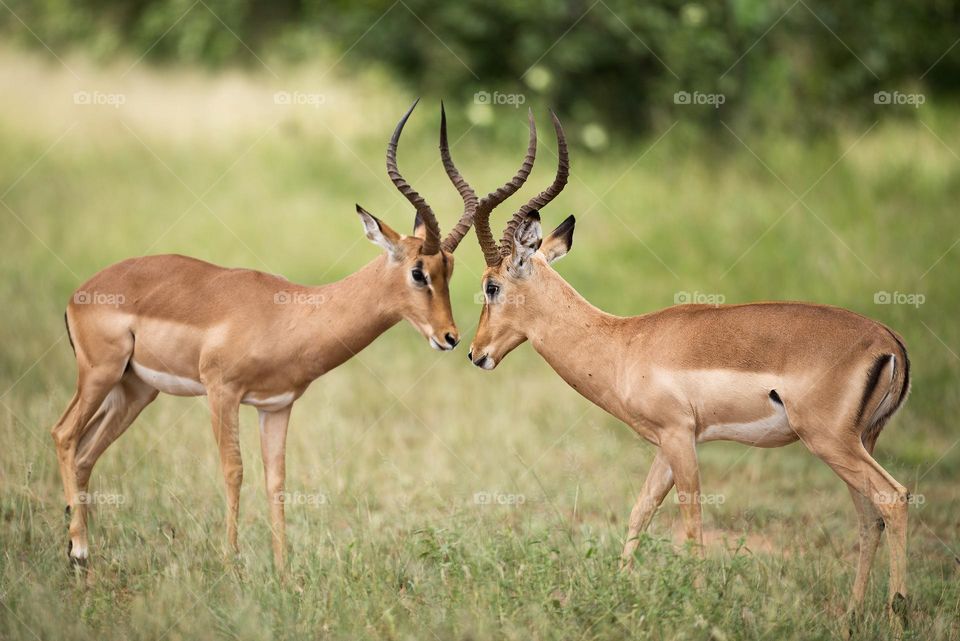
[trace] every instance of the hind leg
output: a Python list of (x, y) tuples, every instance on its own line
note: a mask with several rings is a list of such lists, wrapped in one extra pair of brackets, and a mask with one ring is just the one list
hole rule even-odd
[[(860, 610), (864, 599), (873, 562), (881, 538), (881, 534), (885, 527), (883, 517), (870, 500), (852, 486), (847, 485), (858, 513), (859, 531), (859, 555), (857, 569), (850, 606), (851, 611), (856, 612)], [(864, 441), (864, 447), (871, 456), (874, 448), (876, 438)]]
[[(888, 604), (892, 611), (902, 616), (906, 597), (906, 563), (907, 507), (908, 491), (874, 460), (856, 435), (850, 433), (833, 435), (826, 441), (811, 442), (809, 438), (803, 440), (818, 457), (825, 461), (852, 489), (869, 502), (882, 519), (887, 533), (890, 557), (889, 597)], [(858, 571), (858, 579), (865, 583), (868, 568)], [(863, 549), (860, 558), (865, 561), (873, 559), (865, 559)]]
[[(124, 333), (119, 335), (106, 337), (90, 335), (85, 341), (77, 340), (78, 381), (76, 393), (67, 410), (52, 430), (52, 437), (55, 442), (67, 506), (70, 511), (70, 558), (78, 562), (85, 562), (88, 554), (85, 534), (86, 506), (79, 494), (76, 458), (79, 445), (85, 434), (102, 419), (101, 409), (111, 390), (120, 383), (133, 347), (133, 335)], [(80, 339), (82, 333), (74, 337)]]
[(78, 495), (82, 508), (78, 510), (81, 526), (77, 532), (73, 547), (79, 552), (88, 549), (87, 534), (87, 512), (91, 497), (88, 492), (90, 476), (93, 468), (99, 458), (104, 452), (132, 423), (144, 408), (157, 397), (159, 392), (128, 371), (119, 383), (113, 387), (104, 400), (79, 442), (76, 454), (76, 479)]
[(862, 495), (857, 488), (847, 485), (858, 513), (859, 531), (859, 555), (857, 568), (850, 605), (850, 610), (856, 612), (860, 610), (866, 593), (870, 573), (877, 549), (885, 526), (883, 518), (869, 499)]
[(80, 441), (95, 419), (99, 420), (98, 413), (105, 400), (120, 379), (122, 370), (122, 364), (116, 367), (100, 367), (82, 371), (79, 378), (75, 405), (67, 411), (63, 419), (53, 428), (52, 435), (55, 442), (67, 504), (71, 516), (69, 526), (70, 542), (69, 555), (75, 562), (85, 562), (88, 555), (86, 540), (86, 497), (80, 495), (76, 461), (77, 449)]
[[(80, 395), (78, 390), (73, 395), (67, 407), (60, 418), (51, 430), (51, 434), (57, 444), (57, 434), (65, 429), (64, 425), (71, 424), (76, 420), (75, 416), (78, 406)], [(59, 446), (57, 446), (58, 456), (58, 464), (64, 491), (64, 497), (67, 514), (69, 517), (71, 494), (70, 488), (68, 481), (70, 475), (65, 466), (65, 461), (59, 452)]]
[(102, 419), (85, 433), (79, 444), (77, 454), (77, 478), (80, 491), (86, 491), (94, 465), (105, 451), (132, 423), (147, 405), (157, 398), (158, 391), (138, 377), (131, 371), (127, 371), (119, 384), (113, 388), (101, 407)]

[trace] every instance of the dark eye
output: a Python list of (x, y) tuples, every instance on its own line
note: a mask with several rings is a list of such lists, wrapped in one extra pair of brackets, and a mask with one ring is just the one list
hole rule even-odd
[(413, 280), (417, 283), (423, 285), (427, 284), (426, 276), (422, 270), (418, 268), (414, 268), (411, 273)]
[(500, 290), (500, 287), (496, 284), (492, 282), (488, 282), (486, 289), (486, 294), (489, 300), (493, 301), (496, 300)]

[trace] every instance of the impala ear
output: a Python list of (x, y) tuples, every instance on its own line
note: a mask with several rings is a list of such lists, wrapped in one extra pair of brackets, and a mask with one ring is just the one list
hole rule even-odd
[(366, 237), (373, 243), (378, 245), (384, 249), (393, 257), (399, 256), (399, 242), (401, 237), (398, 233), (357, 204), (356, 209), (361, 219), (365, 232)]
[(520, 277), (527, 277), (531, 270), (531, 258), (541, 246), (542, 240), (542, 230), (538, 211), (532, 211), (527, 216), (517, 227), (514, 234), (514, 244), (511, 256), (510, 272), (514, 275)]
[(566, 255), (572, 247), (573, 235), (576, 221), (574, 216), (570, 214), (544, 241), (539, 250), (548, 263), (553, 263)]
[(418, 212), (415, 217), (413, 232), (413, 236), (414, 236), (422, 240), (426, 239), (426, 227), (421, 216), (419, 212)]

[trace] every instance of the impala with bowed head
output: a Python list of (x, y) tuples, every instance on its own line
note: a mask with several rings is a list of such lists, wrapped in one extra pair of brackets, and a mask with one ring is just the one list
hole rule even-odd
[(901, 336), (879, 323), (838, 307), (792, 302), (769, 302), (727, 306), (681, 305), (635, 317), (617, 317), (593, 307), (550, 266), (571, 249), (575, 222), (571, 215), (543, 240), (538, 210), (554, 199), (566, 182), (569, 169), (568, 153), (561, 127), (554, 117), (559, 143), (559, 167), (555, 183), (513, 215), (498, 247), (489, 230), (489, 209), (478, 208), (474, 225), (487, 265), (482, 282), (486, 300), (468, 358), (479, 367), (493, 370), (511, 350), (527, 340), (567, 383), (589, 400), (621, 420), (659, 449), (631, 515), (622, 557), (625, 568), (632, 563), (639, 536), (671, 488), (677, 488), (687, 536), (702, 554), (701, 496), (696, 447), (699, 442), (729, 440), (759, 447), (779, 447), (799, 440), (847, 483), (860, 521), (860, 555), (850, 606), (860, 608), (881, 532), (886, 528), (890, 550), (889, 607), (903, 616), (906, 591), (907, 490), (871, 456), (882, 428), (904, 402), (909, 390), (909, 361)]
[[(414, 235), (402, 236), (357, 205), (366, 236), (385, 252), (359, 271), (338, 282), (320, 286), (297, 285), (277, 276), (247, 269), (227, 269), (185, 256), (169, 255), (134, 258), (104, 269), (79, 288), (66, 310), (66, 325), (78, 362), (77, 389), (68, 407), (52, 430), (70, 519), (68, 555), (79, 564), (88, 559), (86, 491), (95, 462), (160, 392), (183, 396), (207, 396), (226, 486), (226, 535), (229, 549), (237, 551), (237, 520), (243, 472), (238, 433), (238, 407), (242, 403), (258, 408), (276, 568), (283, 569), (285, 545), (284, 512), (285, 439), (291, 407), (312, 381), (349, 359), (402, 318), (413, 324), (436, 350), (451, 350), (460, 340), (452, 315), (448, 287), (453, 270), (453, 253), (471, 225), (477, 202), (466, 199), (460, 221), (442, 241), (438, 221), (426, 201), (404, 180), (396, 165), (397, 144), (414, 104), (398, 124), (387, 147), (386, 166), (392, 182), (417, 210)], [(445, 117), (441, 122), (441, 152), (448, 159)]]

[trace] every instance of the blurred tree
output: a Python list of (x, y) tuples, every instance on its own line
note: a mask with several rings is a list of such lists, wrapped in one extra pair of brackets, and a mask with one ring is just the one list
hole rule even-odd
[(953, 95), (960, 79), (960, 10), (955, 0), (933, 0), (922, 3), (882, 0), (864, 4), (836, 3), (823, 0), (730, 0), (714, 3), (662, 0), (640, 3), (630, 0), (467, 0), (442, 4), (427, 0), (91, 0), (82, 4), (63, 0), (6, 0), (8, 8), (0, 17), (0, 28), (11, 38), (31, 45), (76, 43), (103, 57), (121, 50), (155, 59), (217, 66), (275, 54), (297, 61), (313, 56), (318, 41), (331, 42), (348, 53), (343, 64), (381, 63), (417, 86), (417, 90), (459, 94), (464, 100), (479, 92), (536, 96), (583, 121), (634, 133), (658, 120), (682, 116), (710, 125), (736, 118), (764, 126), (821, 127), (840, 114), (871, 112), (874, 91), (916, 91)]

